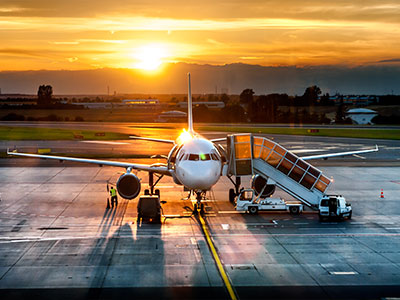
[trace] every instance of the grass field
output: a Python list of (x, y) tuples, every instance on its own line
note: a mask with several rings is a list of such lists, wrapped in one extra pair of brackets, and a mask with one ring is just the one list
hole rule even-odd
[[(308, 128), (265, 127), (261, 127), (223, 126), (200, 126), (195, 127), (200, 131), (209, 131), (245, 133), (253, 133), (295, 135), (316, 136), (342, 137), (357, 138), (385, 139), (400, 140), (400, 130), (394, 129), (363, 129), (357, 128), (353, 129), (349, 128), (318, 128), (318, 132), (313, 132)], [(11, 127), (11, 126), (6, 127), (0, 126), (0, 140), (90, 140), (117, 140), (128, 139), (130, 135), (112, 132), (101, 132), (82, 130), (56, 129), (52, 128)], [(148, 128), (163, 130), (175, 128), (173, 124), (170, 128), (167, 124), (160, 125), (160, 129), (157, 125), (153, 124)]]
[(313, 132), (308, 128), (288, 128), (264, 127), (265, 128), (244, 127), (203, 126), (198, 128), (205, 131), (220, 131), (224, 132), (249, 133), (277, 134), (292, 135), (319, 136), (339, 137), (360, 138), (383, 139), (389, 139), (396, 140), (400, 139), (400, 130), (392, 129), (361, 129), (357, 128), (353, 129), (349, 128), (318, 128), (318, 132)]
[(101, 132), (81, 130), (56, 129), (50, 128), (41, 128), (19, 127), (6, 127), (0, 126), (0, 140), (83, 140), (115, 140), (128, 139), (129, 135), (125, 134), (109, 132)]

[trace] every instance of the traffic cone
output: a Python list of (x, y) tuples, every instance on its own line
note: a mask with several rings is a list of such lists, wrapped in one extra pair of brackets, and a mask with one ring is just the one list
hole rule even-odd
[(381, 189), (381, 191), (380, 198), (384, 198), (383, 189)]

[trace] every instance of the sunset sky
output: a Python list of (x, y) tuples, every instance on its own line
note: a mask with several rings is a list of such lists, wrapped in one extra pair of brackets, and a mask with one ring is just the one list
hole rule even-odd
[(220, 65), (239, 62), (267, 66), (293, 66), (342, 65), (351, 66), (400, 63), (400, 2), (380, 0), (346, 1), (250, 0), (195, 1), (133, 0), (95, 1), (81, 0), (0, 0), (0, 70), (37, 70), (41, 69), (56, 70), (63, 69), (67, 70), (90, 69), (109, 67), (122, 68), (157, 69), (164, 62), (181, 62)]

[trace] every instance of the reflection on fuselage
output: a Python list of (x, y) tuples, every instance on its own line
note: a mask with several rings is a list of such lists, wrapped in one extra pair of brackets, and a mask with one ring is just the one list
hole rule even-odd
[(221, 169), (222, 165), (220, 157), (217, 150), (212, 142), (202, 138), (193, 138), (180, 147), (175, 157), (175, 174), (179, 181), (186, 187), (193, 190), (208, 190), (218, 181), (221, 174)]

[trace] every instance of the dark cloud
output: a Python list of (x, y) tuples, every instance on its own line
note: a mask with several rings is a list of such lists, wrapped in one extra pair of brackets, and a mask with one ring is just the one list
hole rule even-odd
[(400, 58), (394, 58), (392, 59), (381, 60), (377, 62), (379, 63), (395, 63), (400, 62)]
[(116, 1), (102, 0), (93, 1), (67, 0), (58, 1), (50, 0), (3, 0), (0, 5), (0, 15), (13, 16), (46, 17), (98, 17), (114, 15), (124, 15), (184, 19), (219, 19), (242, 18), (272, 18), (320, 20), (372, 21), (389, 22), (399, 22), (400, 7), (398, 1), (381, 0), (355, 0), (350, 2), (346, 0), (329, 1), (313, 0), (306, 1), (290, 0), (283, 1), (277, 0), (239, 0), (221, 1), (209, 0), (197, 1), (175, 0), (171, 1), (159, 0), (148, 1), (144, 0), (120, 0)]
[(398, 78), (400, 78), (400, 67), (392, 66), (374, 66), (350, 68), (342, 67), (317, 67), (307, 68), (285, 67), (264, 67), (256, 65), (234, 64), (219, 66), (179, 63), (166, 66), (165, 71), (150, 77), (138, 71), (126, 69), (105, 69), (74, 71), (40, 71), (0, 72), (0, 85), (4, 93), (36, 93), (38, 85), (45, 83), (52, 85), (57, 94), (103, 94), (107, 85), (118, 92), (135, 93), (186, 93), (186, 74), (190, 71), (192, 75), (194, 93), (213, 93), (216, 85), (218, 89), (227, 88), (231, 94), (239, 94), (244, 88), (252, 88), (258, 94), (275, 93), (302, 94), (306, 87), (315, 84), (319, 86), (323, 92), (350, 94), (387, 94), (392, 92), (399, 93)]

